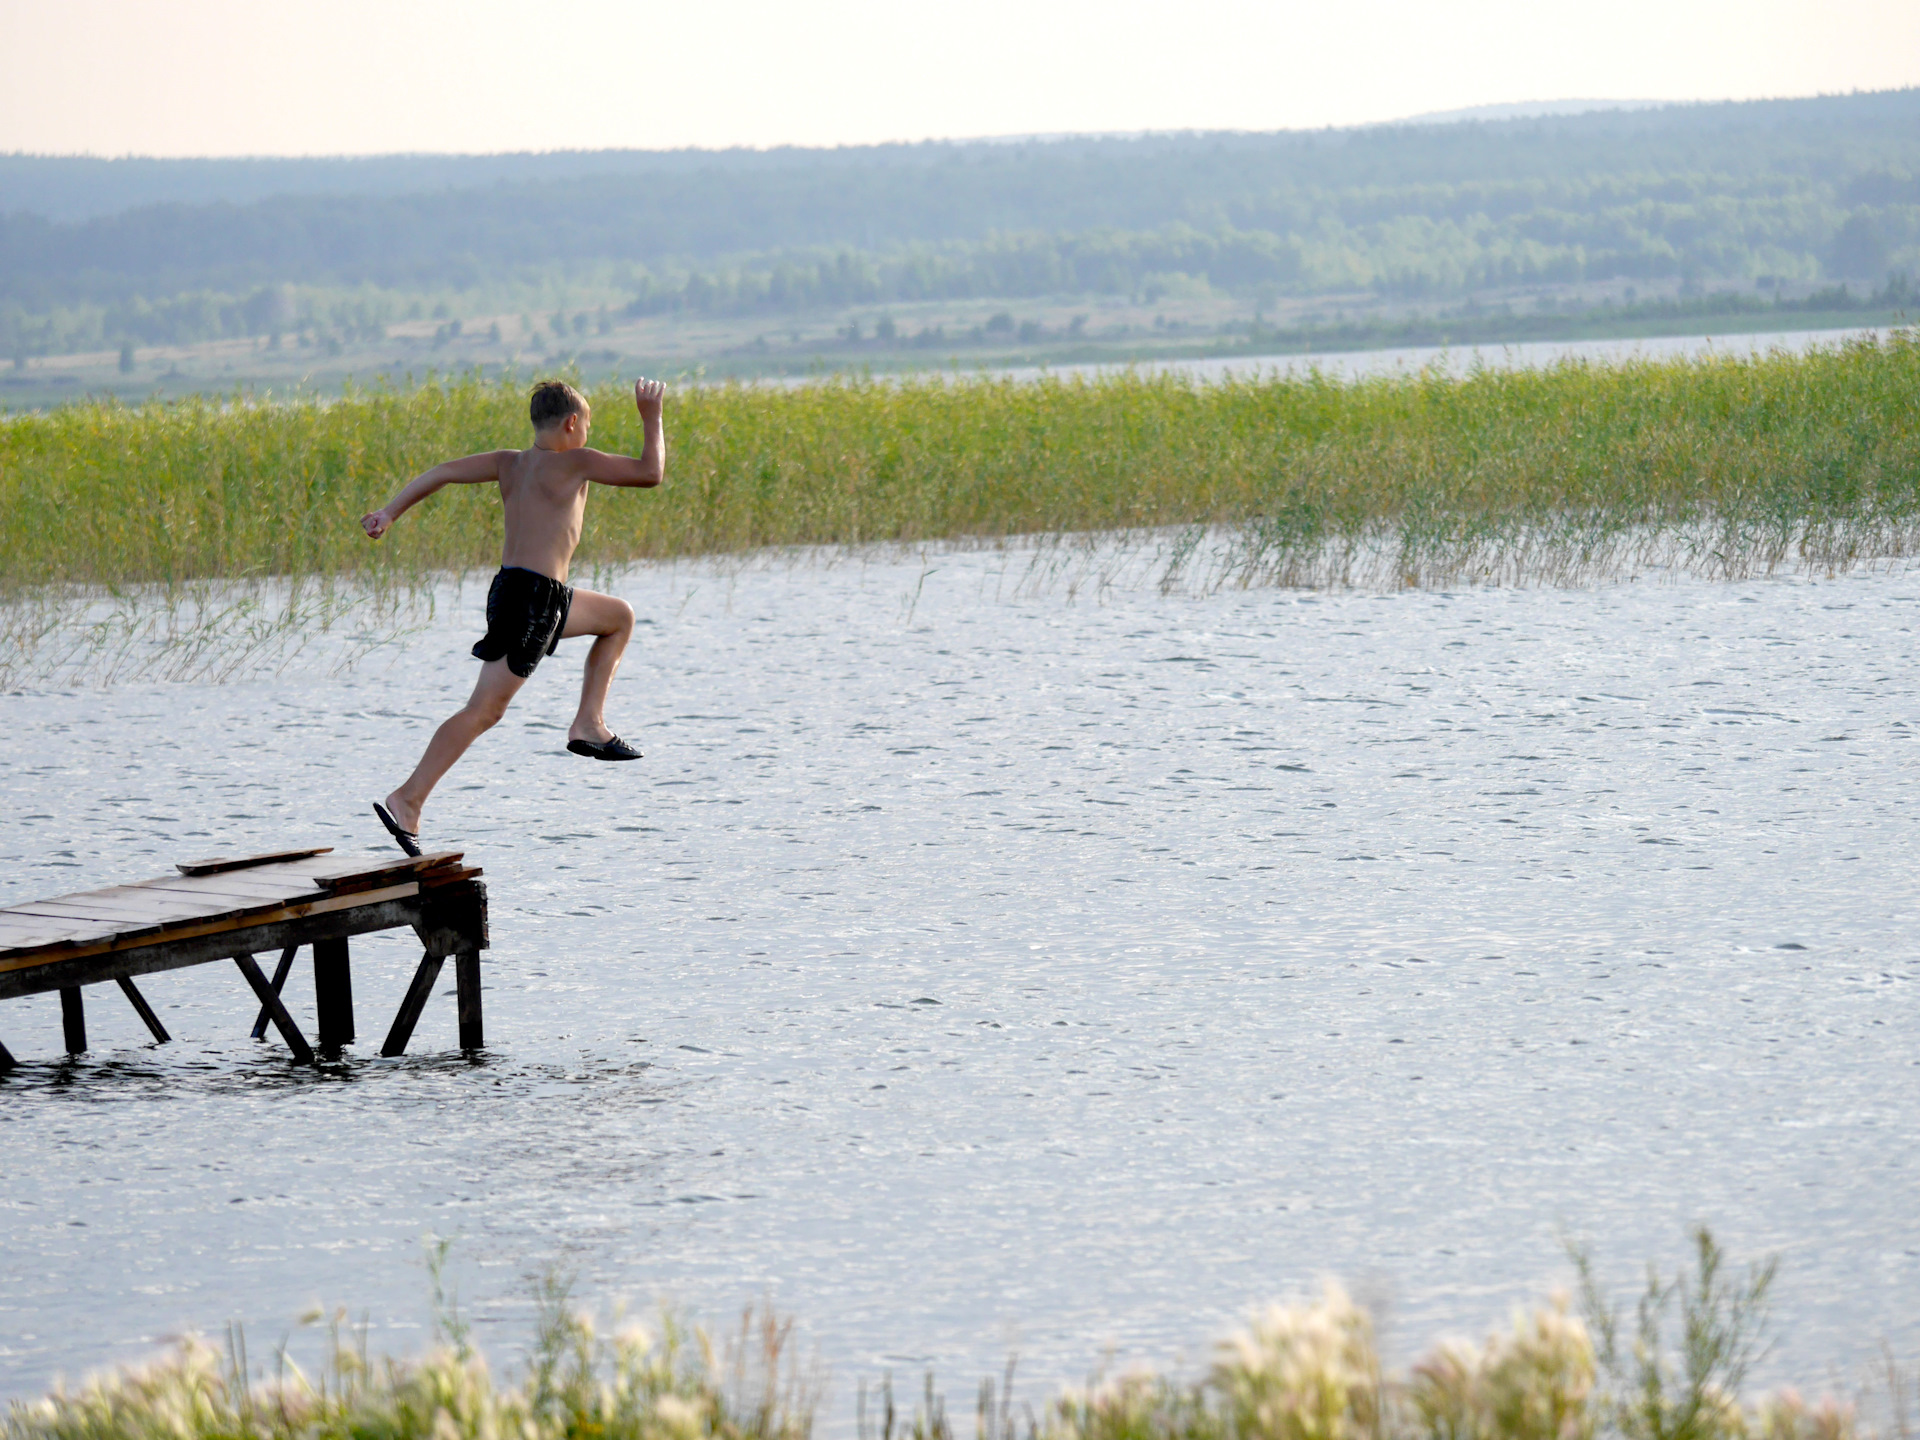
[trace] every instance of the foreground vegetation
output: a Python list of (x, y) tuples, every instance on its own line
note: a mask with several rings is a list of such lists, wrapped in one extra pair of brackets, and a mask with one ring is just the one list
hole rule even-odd
[[(1808, 355), (1398, 376), (1346, 383), (1320, 375), (1201, 384), (1181, 377), (1131, 374), (1089, 380), (834, 383), (786, 389), (728, 387), (679, 391), (670, 398), (670, 485), (661, 492), (603, 492), (589, 509), (584, 565), (799, 546), (1125, 533), (1169, 537), (1180, 556), (1211, 555), (1217, 584), (1561, 580), (1629, 563), (1652, 535), (1680, 545), (1684, 562), (1708, 573), (1743, 574), (1790, 562), (1836, 568), (1909, 549), (1920, 517), (1920, 331)], [(498, 562), (500, 506), (491, 487), (451, 487), (372, 545), (357, 522), (406, 478), (447, 455), (525, 443), (524, 396), (518, 385), (450, 379), (410, 391), (360, 392), (334, 404), (86, 403), (0, 423), (0, 594), (64, 587), (174, 586), (214, 578), (350, 579), (383, 587)], [(616, 450), (640, 443), (630, 398), (596, 394), (595, 442)]]
[[(1909, 1440), (1906, 1379), (1888, 1362), (1873, 1396), (1887, 1423), (1863, 1425), (1853, 1405), (1830, 1399), (1810, 1405), (1791, 1389), (1753, 1398), (1742, 1391), (1760, 1350), (1771, 1263), (1734, 1278), (1708, 1232), (1697, 1231), (1694, 1265), (1667, 1279), (1650, 1269), (1647, 1289), (1628, 1322), (1602, 1298), (1581, 1256), (1584, 1319), (1570, 1312), (1566, 1296), (1525, 1312), (1480, 1344), (1445, 1341), (1401, 1375), (1384, 1372), (1368, 1314), (1331, 1283), (1314, 1302), (1271, 1308), (1215, 1348), (1213, 1364), (1197, 1381), (1136, 1371), (1015, 1410), (1011, 1366), (1002, 1387), (983, 1382), (974, 1412), (979, 1440), (1702, 1440), (1845, 1440), (1878, 1433)], [(669, 1323), (657, 1332), (630, 1326), (605, 1336), (550, 1283), (530, 1364), (519, 1383), (497, 1382), (456, 1317), (442, 1317), (443, 1347), (418, 1361), (375, 1360), (333, 1328), (330, 1360), (310, 1379), (281, 1354), (271, 1379), (254, 1376), (237, 1335), (223, 1354), (191, 1339), (155, 1365), (101, 1377), (33, 1404), (15, 1402), (0, 1427), (0, 1440), (704, 1440), (807, 1440), (821, 1397), (820, 1377), (798, 1361), (791, 1326), (751, 1312), (725, 1341)], [(909, 1420), (896, 1406), (890, 1380), (873, 1396), (862, 1384), (858, 1409), (861, 1440), (952, 1440), (954, 1429), (930, 1375)]]

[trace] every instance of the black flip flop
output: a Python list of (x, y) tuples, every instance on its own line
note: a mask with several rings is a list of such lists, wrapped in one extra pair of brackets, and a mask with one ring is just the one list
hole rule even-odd
[(410, 857), (419, 857), (422, 853), (416, 832), (406, 830), (401, 827), (382, 803), (374, 802), (372, 807), (375, 814), (404, 852)]
[(568, 741), (567, 750), (574, 754), (605, 761), (628, 761), (643, 758), (642, 753), (614, 734), (605, 743), (578, 739)]

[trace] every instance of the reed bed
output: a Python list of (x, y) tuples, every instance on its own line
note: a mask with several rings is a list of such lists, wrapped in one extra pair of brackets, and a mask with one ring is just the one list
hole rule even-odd
[[(1863, 1423), (1857, 1403), (1827, 1397), (1811, 1404), (1791, 1389), (1748, 1397), (1742, 1388), (1762, 1348), (1770, 1262), (1733, 1277), (1710, 1234), (1696, 1231), (1694, 1264), (1667, 1278), (1651, 1270), (1630, 1324), (1600, 1293), (1582, 1256), (1581, 1315), (1564, 1294), (1513, 1314), (1510, 1324), (1479, 1342), (1443, 1341), (1399, 1375), (1383, 1368), (1369, 1314), (1330, 1282), (1314, 1300), (1271, 1307), (1215, 1346), (1212, 1364), (1196, 1379), (1133, 1371), (1015, 1408), (1013, 1364), (1000, 1383), (982, 1382), (974, 1403), (977, 1440), (1731, 1440), (1911, 1440), (1909, 1381), (1891, 1360), (1882, 1364), (1871, 1386), (1876, 1423)], [(280, 1351), (270, 1376), (251, 1370), (242, 1337), (230, 1330), (224, 1353), (192, 1338), (153, 1365), (100, 1376), (32, 1403), (14, 1402), (0, 1426), (0, 1440), (808, 1440), (815, 1426), (824, 1377), (800, 1360), (791, 1323), (752, 1310), (722, 1339), (680, 1325), (599, 1327), (549, 1280), (533, 1352), (520, 1380), (498, 1382), (455, 1314), (442, 1313), (439, 1348), (416, 1361), (374, 1360), (333, 1317), (329, 1359), (309, 1378)], [(876, 1391), (860, 1386), (856, 1425), (862, 1440), (952, 1440), (955, 1428), (929, 1374), (919, 1401), (903, 1411), (887, 1376)]]
[[(1570, 361), (1542, 370), (1415, 373), (1350, 382), (1319, 375), (1199, 382), (1173, 375), (1124, 374), (1093, 379), (840, 380), (789, 388), (682, 388), (669, 399), (670, 481), (665, 492), (607, 492), (594, 499), (579, 559), (587, 568), (691, 556), (737, 556), (776, 547), (1021, 543), (1034, 547), (1036, 576), (1094, 548), (1149, 556), (1165, 584), (1429, 586), (1595, 582), (1647, 564), (1730, 578), (1804, 567), (1829, 573), (1913, 553), (1920, 540), (1920, 332), (1908, 330), (1801, 355), (1605, 364)], [(519, 386), (447, 377), (406, 390), (354, 391), (328, 404), (199, 399), (131, 406), (93, 401), (0, 422), (0, 605), (31, 596), (171, 595), (191, 583), (337, 582), (366, 595), (417, 593), (435, 576), (497, 563), (500, 507), (489, 487), (450, 487), (372, 545), (357, 524), (406, 478), (449, 455), (526, 443), (527, 425)], [(595, 392), (595, 444), (637, 449), (639, 424), (623, 392)]]

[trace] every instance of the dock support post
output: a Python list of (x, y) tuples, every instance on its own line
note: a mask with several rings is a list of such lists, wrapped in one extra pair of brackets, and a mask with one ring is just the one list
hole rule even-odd
[(65, 1047), (68, 1054), (80, 1054), (87, 1050), (87, 1042), (83, 999), (79, 986), (60, 987), (63, 1028)]
[(314, 1055), (280, 998), (272, 989), (266, 977), (260, 969), (253, 955), (241, 952), (233, 957), (237, 966), (263, 1004), (270, 1012), (273, 1022), (297, 1060), (302, 1063), (312, 1063)]
[(403, 1054), (441, 970), (445, 958), (429, 952), (423, 956), (392, 1025), (381, 1051), (382, 1057), (395, 1057)]
[(344, 936), (316, 941), (312, 944), (319, 1044), (323, 1050), (337, 1049), (354, 1041), (355, 1033), (348, 941)]
[(130, 978), (120, 977), (117, 983), (159, 1044), (169, 1043), (171, 1037), (149, 1004)]
[[(292, 963), (298, 949), (296, 945), (286, 947), (282, 953), (271, 981), (271, 988), (276, 995), (281, 994), (291, 969)], [(263, 1004), (251, 1032), (251, 1038), (257, 1041), (264, 1039), (266, 1029), (271, 1019), (269, 1008)]]
[(461, 1050), (477, 1050), (485, 1048), (480, 959), (478, 950), (466, 949), (457, 953), (455, 958), (456, 968), (459, 1044)]

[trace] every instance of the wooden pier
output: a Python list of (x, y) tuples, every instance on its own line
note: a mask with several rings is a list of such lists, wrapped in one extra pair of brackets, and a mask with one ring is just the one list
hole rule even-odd
[[(0, 999), (58, 990), (67, 1052), (87, 1050), (83, 986), (114, 982), (159, 1043), (172, 1038), (135, 983), (138, 976), (199, 964), (232, 961), (260, 1001), (256, 1040), (273, 1024), (299, 1062), (312, 1062), (316, 1053), (280, 997), (300, 947), (310, 947), (314, 970), (318, 1048), (332, 1054), (356, 1039), (348, 941), (353, 936), (410, 925), (426, 949), (382, 1046), (382, 1056), (402, 1055), (447, 958), (456, 962), (459, 1045), (464, 1051), (484, 1047), (479, 951), (488, 947), (486, 889), (479, 868), (464, 866), (462, 852), (442, 852), (393, 862), (347, 861), (320, 847), (181, 863), (173, 876), (0, 908)], [(258, 956), (280, 951), (272, 978), (263, 973)], [(0, 1043), (0, 1072), (13, 1067), (15, 1058)]]

